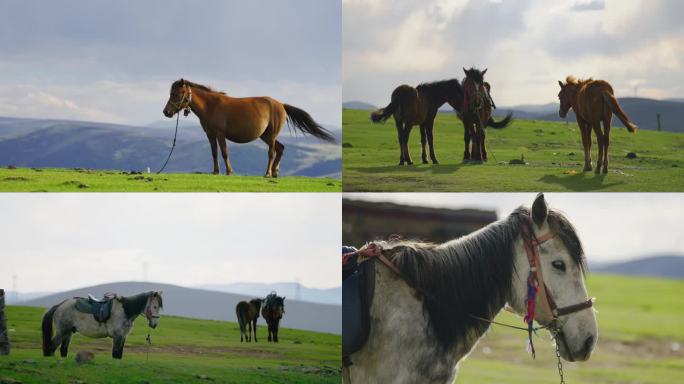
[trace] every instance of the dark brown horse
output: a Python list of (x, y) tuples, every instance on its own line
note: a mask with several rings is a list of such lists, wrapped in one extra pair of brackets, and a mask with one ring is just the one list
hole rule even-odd
[[(559, 116), (565, 118), (570, 108), (574, 110), (581, 134), (585, 158), (584, 171), (591, 171), (593, 166), (590, 153), (592, 141), (591, 136), (592, 128), (596, 135), (598, 147), (598, 160), (596, 166), (595, 173), (607, 173), (608, 167), (608, 155), (609, 139), (612, 117), (614, 113), (631, 133), (635, 133), (638, 128), (628, 117), (621, 108), (615, 96), (611, 86), (607, 81), (589, 79), (580, 81), (573, 76), (567, 76), (565, 85), (562, 81), (558, 82), (561, 88), (558, 95), (560, 102)], [(603, 130), (600, 128), (603, 121)]]
[(268, 341), (278, 342), (278, 337), (279, 323), (282, 317), (285, 312), (284, 307), (284, 303), (285, 297), (278, 297), (274, 291), (266, 297), (264, 306), (262, 309), (262, 316), (268, 324)]
[(209, 87), (181, 79), (172, 83), (169, 99), (163, 111), (164, 115), (170, 118), (183, 109), (189, 114), (190, 110), (197, 115), (210, 143), (214, 163), (213, 174), (219, 174), (217, 147), (221, 149), (227, 175), (232, 174), (232, 168), (228, 157), (227, 140), (239, 143), (248, 143), (260, 137), (268, 146), (268, 164), (265, 177), (278, 177), (279, 167), (285, 146), (276, 139), (286, 121), (292, 126), (304, 133), (310, 134), (320, 139), (331, 142), (335, 141), (332, 135), (303, 110), (268, 97), (257, 97), (235, 98), (214, 90)]
[(241, 337), (241, 342), (243, 342), (243, 337), (245, 342), (251, 342), (252, 329), (254, 334), (254, 341), (257, 342), (257, 336), (256, 332), (257, 328), (257, 321), (263, 300), (257, 298), (249, 301), (250, 302), (240, 301), (236, 306), (236, 314), (240, 329)]
[(394, 116), (400, 149), (400, 156), (399, 165), (413, 164), (408, 147), (408, 142), (411, 129), (415, 125), (420, 125), (422, 152), (421, 157), (424, 164), (428, 163), (426, 151), (426, 142), (429, 146), (430, 158), (433, 164), (438, 164), (433, 145), (433, 128), (434, 120), (439, 108), (446, 103), (456, 110), (460, 111), (463, 97), (462, 86), (456, 78), (428, 83), (424, 83), (414, 87), (407, 85), (401, 85), (392, 92), (391, 101), (385, 108), (379, 109), (371, 113), (371, 120), (376, 123), (386, 121), (390, 116)]
[[(463, 81), (464, 96), (463, 101), (462, 112), (460, 116), (464, 124), (464, 162), (471, 162), (480, 163), (487, 160), (487, 154), (485, 142), (485, 127), (488, 126), (499, 129), (506, 127), (512, 120), (512, 114), (508, 113), (504, 119), (497, 122), (492, 117), (492, 111), (494, 104), (490, 95), (490, 84), (484, 81), (484, 75), (488, 69), (481, 71), (474, 68), (467, 70), (463, 68), (466, 77)], [(469, 145), (472, 139), (472, 151)]]

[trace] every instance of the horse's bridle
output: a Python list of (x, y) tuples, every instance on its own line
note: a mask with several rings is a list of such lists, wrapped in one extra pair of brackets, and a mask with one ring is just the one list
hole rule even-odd
[(161, 317), (158, 315), (153, 315), (151, 309), (151, 304), (154, 297), (154, 295), (150, 295), (147, 302), (146, 306), (144, 310), (145, 317), (149, 320), (154, 319), (158, 319)]
[(169, 103), (177, 109), (177, 113), (182, 110), (186, 110), (184, 111), (186, 117), (189, 113), (190, 109), (190, 105), (192, 101), (192, 91), (191, 87), (186, 84), (182, 85), (184, 91), (183, 95), (178, 103), (175, 102), (169, 99)]
[[(526, 317), (526, 321), (536, 320), (543, 325), (548, 326), (558, 323), (559, 317), (583, 310), (593, 306), (593, 299), (588, 299), (585, 301), (563, 307), (558, 307), (549, 290), (544, 281), (539, 254), (539, 248), (541, 244), (555, 237), (554, 233), (549, 232), (540, 236), (533, 236), (528, 228), (524, 226), (524, 245), (526, 254), (530, 268), (528, 283), (532, 288), (538, 288), (537, 295), (541, 296), (541, 316), (536, 316), (533, 306), (531, 312), (528, 304), (528, 312)], [(539, 287), (543, 287), (543, 289), (538, 289)], [(530, 299), (528, 294), (528, 300)]]

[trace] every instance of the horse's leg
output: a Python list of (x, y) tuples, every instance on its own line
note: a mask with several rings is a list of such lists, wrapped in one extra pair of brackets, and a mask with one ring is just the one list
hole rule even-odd
[(486, 141), (486, 131), (484, 127), (481, 127), (480, 131), (481, 137), (481, 152), (482, 160), (486, 162), (487, 160)]
[(600, 174), (603, 163), (604, 155), (603, 156), (604, 148), (604, 137), (603, 133), (601, 129), (601, 123), (599, 120), (596, 124), (592, 124), (592, 126), (597, 138), (598, 153), (598, 157), (597, 164), (595, 170), (594, 170), (596, 174)]
[(428, 123), (426, 129), (427, 139), (429, 147), (429, 150), (430, 158), (433, 164), (439, 164), (438, 160), (437, 160), (434, 148), (433, 136), (434, 124), (434, 120), (433, 120), (429, 122)]
[(427, 131), (426, 133), (427, 128), (425, 123), (424, 123), (420, 125), (421, 145), (422, 148), (421, 157), (423, 165), (428, 163), (426, 150), (427, 138)]
[(580, 123), (580, 129), (583, 147), (584, 153), (585, 163), (583, 171), (587, 172), (592, 170), (593, 168), (591, 157), (591, 129), (588, 124), (584, 123)]
[(213, 162), (213, 174), (219, 174), (218, 153), (217, 142), (216, 137), (212, 136), (208, 133), (207, 132), (208, 141), (209, 139), (212, 154)]
[(273, 129), (269, 126), (261, 136), (260, 138), (268, 145), (268, 160), (267, 169), (264, 177), (277, 177), (277, 175), (274, 176), (272, 170), (274, 165), (276, 153), (276, 142), (275, 138), (273, 134)]
[(125, 337), (123, 336), (114, 336), (113, 338), (113, 342), (112, 357), (116, 359), (121, 359), (123, 354), (123, 350), (125, 342)]
[(471, 156), (470, 153), (470, 148), (471, 134), (467, 120), (463, 120), (464, 132), (464, 150), (463, 161), (465, 162), (469, 161)]
[(406, 122), (405, 124), (404, 122), (404, 147), (406, 163), (409, 165), (413, 165), (413, 162), (410, 155), (409, 147), (408, 142), (409, 142), (410, 132), (412, 128), (412, 126), (410, 123)]
[(279, 175), (279, 168), (280, 164), (284, 151), (284, 145), (280, 142), (276, 140), (275, 143), (275, 147), (276, 153), (274, 163), (272, 167), (272, 173), (273, 177), (278, 177)]
[(268, 342), (271, 342), (272, 340), (272, 327), (270, 322), (267, 322), (268, 330)]
[(64, 335), (61, 340), (61, 344), (60, 351), (61, 357), (67, 357), (68, 351), (69, 346), (72, 335), (70, 332), (65, 332)]
[(253, 325), (254, 339), (255, 344), (258, 340), (257, 339), (257, 320), (256, 317), (253, 321)]
[(51, 342), (49, 347), (47, 356), (53, 356), (55, 351), (59, 348), (61, 344), (63, 339), (62, 332), (59, 328), (55, 332), (54, 338), (51, 339)]
[(228, 157), (228, 150), (226, 141), (225, 137), (220, 137), (220, 135), (217, 139), (221, 152), (224, 162), (226, 171), (226, 175), (231, 175), (233, 172), (231, 164)]
[(248, 320), (247, 323), (247, 342), (251, 342), (251, 337), (252, 331), (251, 320)]
[(604, 128), (604, 153), (603, 151), (604, 156), (603, 167), (602, 171), (604, 174), (608, 173), (608, 149), (610, 140), (609, 137), (611, 126), (611, 117), (609, 116), (608, 118), (604, 118), (603, 122)]
[(278, 324), (275, 324), (274, 327), (274, 342), (277, 343), (278, 341)]
[(395, 123), (396, 127), (400, 151), (400, 158), (398, 166), (399, 165), (404, 165), (405, 160), (404, 155), (404, 149), (403, 140), (404, 136), (403, 131), (403, 124), (399, 121), (395, 119)]

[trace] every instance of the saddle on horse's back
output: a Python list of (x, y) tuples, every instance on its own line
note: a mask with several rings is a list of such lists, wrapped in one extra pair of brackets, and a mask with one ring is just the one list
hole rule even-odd
[(349, 356), (363, 347), (367, 340), (370, 330), (370, 308), (373, 298), (375, 283), (375, 265), (374, 258), (356, 265), (353, 272), (348, 274), (343, 281), (343, 305), (342, 338), (343, 362), (346, 367), (351, 364)]
[(89, 294), (87, 298), (75, 297), (76, 301), (76, 309), (81, 312), (92, 314), (95, 320), (99, 323), (105, 323), (110, 317), (113, 300), (116, 298), (116, 294), (106, 293), (102, 299), (98, 299)]

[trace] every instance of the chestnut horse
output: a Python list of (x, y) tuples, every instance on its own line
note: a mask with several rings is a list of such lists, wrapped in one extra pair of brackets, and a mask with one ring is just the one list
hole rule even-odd
[[(484, 75), (488, 69), (481, 71), (474, 68), (467, 69), (462, 68), (466, 76), (463, 82), (464, 94), (462, 112), (460, 116), (464, 124), (464, 153), (463, 162), (469, 162), (480, 163), (487, 160), (487, 153), (485, 143), (485, 127), (489, 126), (493, 128), (500, 129), (505, 127), (512, 121), (512, 114), (508, 113), (504, 119), (498, 122), (492, 119), (492, 111), (494, 104), (489, 93), (490, 91), (490, 84), (484, 81)], [(472, 138), (472, 150), (470, 150), (470, 142)]]
[(257, 97), (235, 98), (214, 90), (209, 87), (181, 79), (172, 83), (169, 99), (163, 111), (164, 115), (170, 118), (183, 109), (186, 115), (191, 111), (197, 115), (210, 143), (214, 163), (213, 174), (219, 174), (219, 167), (216, 146), (220, 147), (227, 175), (233, 172), (228, 156), (226, 139), (237, 143), (248, 143), (260, 137), (268, 146), (268, 164), (264, 177), (278, 177), (279, 167), (284, 150), (284, 145), (276, 139), (286, 121), (296, 129), (328, 142), (335, 142), (334, 137), (305, 111), (290, 105), (282, 103), (270, 97)]
[[(590, 79), (580, 81), (573, 76), (567, 76), (565, 85), (562, 81), (558, 82), (561, 88), (558, 95), (560, 102), (559, 117), (565, 118), (570, 108), (574, 110), (581, 133), (585, 160), (584, 171), (592, 171), (592, 163), (590, 151), (592, 142), (591, 137), (592, 128), (596, 135), (598, 147), (598, 160), (596, 166), (595, 173), (607, 173), (608, 169), (608, 153), (610, 129), (613, 113), (617, 116), (631, 133), (635, 133), (638, 128), (628, 117), (621, 108), (615, 96), (611, 86), (607, 81)], [(601, 128), (601, 122), (603, 122), (603, 132)]]

